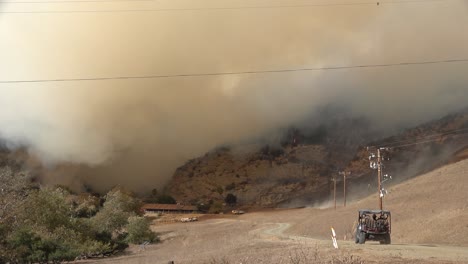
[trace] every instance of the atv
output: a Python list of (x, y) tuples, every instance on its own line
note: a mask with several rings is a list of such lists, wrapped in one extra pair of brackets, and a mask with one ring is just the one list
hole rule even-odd
[(360, 210), (358, 217), (358, 224), (356, 230), (355, 243), (364, 244), (367, 240), (378, 241), (382, 244), (391, 244), (391, 215), (390, 211), (372, 210)]

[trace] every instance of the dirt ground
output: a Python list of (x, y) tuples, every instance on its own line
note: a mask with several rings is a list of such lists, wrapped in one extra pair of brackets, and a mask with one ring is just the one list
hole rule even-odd
[[(211, 216), (194, 223), (155, 223), (152, 229), (160, 234), (161, 243), (145, 246), (133, 246), (124, 255), (107, 259), (87, 261), (93, 263), (166, 263), (171, 260), (175, 263), (292, 263), (370, 263), (468, 263), (468, 159), (439, 169), (390, 188), (390, 192), (384, 202), (384, 209), (392, 210), (392, 245), (381, 245), (377, 242), (367, 242), (363, 245), (355, 245), (352, 235), (353, 226), (359, 208), (374, 209), (378, 206), (377, 196), (372, 196), (362, 200), (350, 202), (346, 208), (328, 209), (307, 208), (264, 211), (237, 216), (226, 215), (215, 218)], [(330, 237), (332, 226), (337, 230), (339, 249), (333, 249)]]

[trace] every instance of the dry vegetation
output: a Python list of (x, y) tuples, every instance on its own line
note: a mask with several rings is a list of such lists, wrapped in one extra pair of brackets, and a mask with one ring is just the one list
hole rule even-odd
[[(312, 263), (317, 264), (363, 264), (364, 262), (361, 258), (352, 254), (348, 251), (343, 251), (327, 252), (322, 249), (317, 243), (314, 247), (309, 247), (304, 245), (300, 245), (292, 249), (283, 256), (275, 260), (277, 264), (308, 264)], [(214, 257), (209, 260), (208, 264), (223, 264), (246, 263), (264, 263), (262, 259), (253, 257), (237, 260), (230, 261), (227, 257), (223, 257), (219, 258)]]

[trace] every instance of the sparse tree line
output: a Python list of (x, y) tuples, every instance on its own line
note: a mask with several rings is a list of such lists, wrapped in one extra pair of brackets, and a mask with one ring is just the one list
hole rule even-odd
[(0, 167), (0, 263), (39, 263), (68, 261), (83, 258), (107, 256), (123, 250), (131, 243), (137, 244), (156, 241), (157, 237), (150, 229), (150, 222), (142, 216), (140, 210), (141, 202), (130, 193), (121, 188), (114, 188), (102, 197), (93, 196), (89, 194), (75, 195), (63, 187), (43, 188), (32, 182), (29, 176), (25, 173), (14, 171), (8, 167)]
[[(220, 213), (226, 211), (225, 205), (232, 207), (237, 204), (237, 196), (231, 193), (226, 194), (226, 196), (222, 196), (224, 189), (219, 186), (215, 188), (214, 187), (213, 191), (219, 194), (223, 200), (219, 199), (194, 199), (189, 202), (189, 204), (196, 206), (199, 212), (206, 213)], [(157, 189), (153, 189), (149, 195), (144, 198), (144, 202), (149, 203), (172, 204), (176, 204), (177, 202), (175, 198), (168, 194), (164, 192), (160, 193)], [(227, 185), (225, 189), (230, 190), (234, 189), (236, 183), (232, 183)], [(230, 211), (230, 207), (228, 211)]]
[(144, 199), (145, 202), (150, 203), (169, 204), (177, 204), (176, 199), (169, 195), (165, 193), (159, 193), (157, 189), (152, 189), (151, 193)]
[(215, 214), (224, 212), (232, 210), (232, 207), (236, 205), (237, 203), (237, 196), (231, 193), (228, 193), (224, 198), (224, 200), (218, 200), (210, 199), (206, 201), (194, 199), (191, 203), (192, 204), (197, 206), (198, 211), (202, 212), (203, 213), (210, 213)]

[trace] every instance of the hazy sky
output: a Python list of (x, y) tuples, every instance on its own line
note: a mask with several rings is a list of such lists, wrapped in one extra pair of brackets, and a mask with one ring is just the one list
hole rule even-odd
[[(102, 188), (120, 183), (135, 189), (149, 188), (148, 180), (159, 186), (168, 180), (176, 167), (185, 161), (224, 143), (233, 143), (261, 136), (282, 127), (300, 123), (325, 105), (341, 105), (352, 115), (368, 117), (378, 126), (393, 128), (419, 123), (467, 106), (468, 86), (468, 63), (327, 71), (135, 80), (13, 84), (0, 84), (0, 137), (5, 138), (12, 146), (25, 145), (51, 168), (58, 164), (88, 164), (92, 169), (56, 170), (48, 180), (82, 181), (92, 182)], [(19, 14), (0, 13), (0, 81), (15, 80), (204, 73), (393, 63), (468, 58), (468, 1), (449, 0), (437, 2), (395, 4), (362, 5), (224, 10), (107, 13)], [(353, 3), (345, 0), (337, 1), (191, 1), (177, 0), (173, 1), (43, 4), (0, 4), (0, 11), (109, 10), (290, 5), (317, 3)]]

